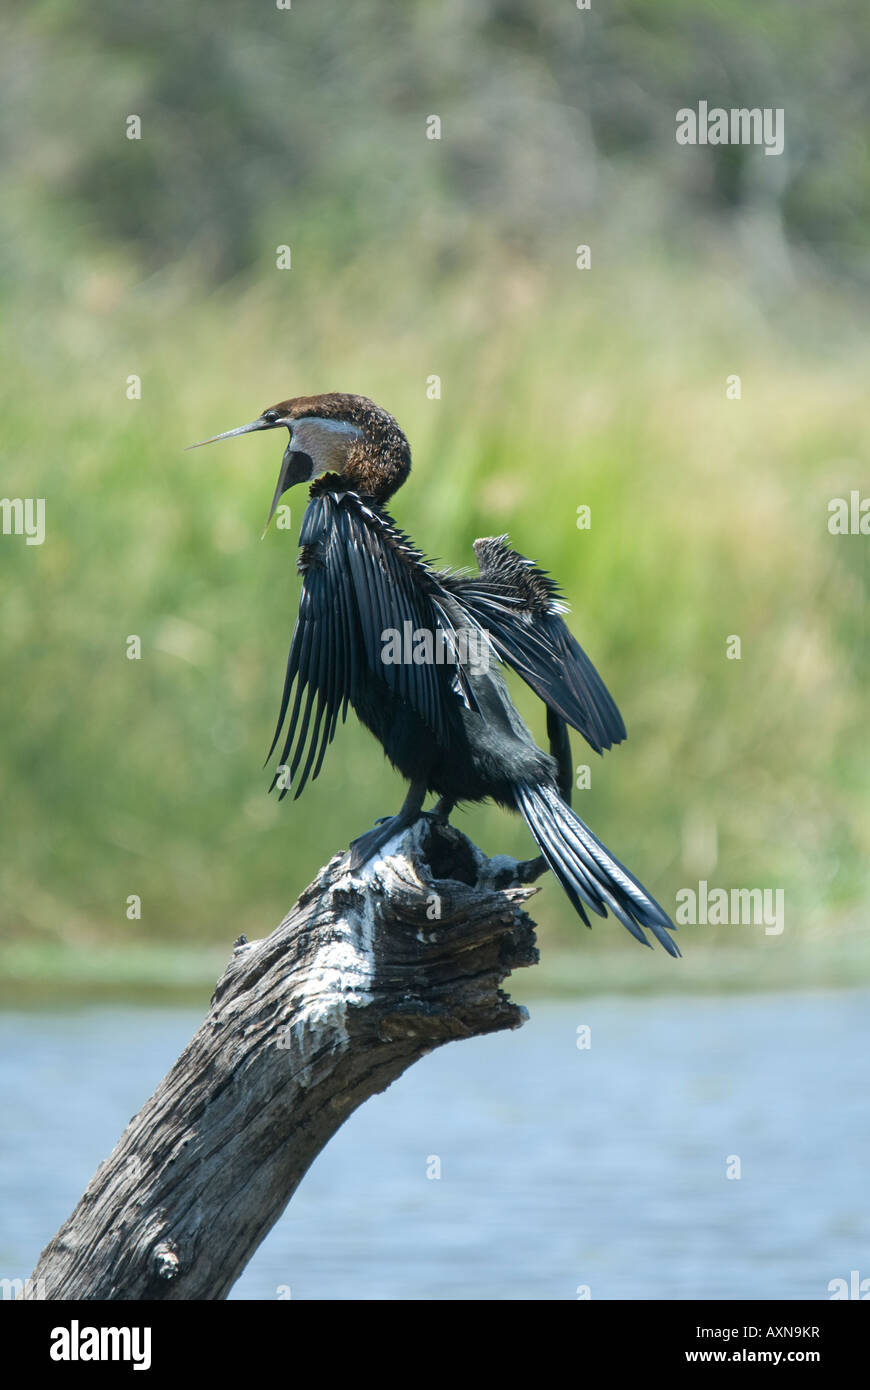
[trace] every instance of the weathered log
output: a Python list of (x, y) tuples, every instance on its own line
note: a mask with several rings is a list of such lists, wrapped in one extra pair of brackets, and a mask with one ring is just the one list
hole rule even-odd
[(47, 1299), (211, 1300), (224, 1298), (254, 1252), (282, 1212), (306, 1171), (341, 1124), (366, 1098), (383, 1090), (412, 1063), (442, 1043), (520, 1026), (527, 1014), (498, 988), (511, 969), (537, 962), (533, 924), (522, 909), (542, 862), (487, 858), (463, 835), (426, 817), (388, 845), (380, 857), (353, 874), (338, 855), (318, 875), (276, 930), (263, 940), (238, 942), (199, 1030), (99, 1168), (72, 1214), (44, 1250), (28, 1286)]

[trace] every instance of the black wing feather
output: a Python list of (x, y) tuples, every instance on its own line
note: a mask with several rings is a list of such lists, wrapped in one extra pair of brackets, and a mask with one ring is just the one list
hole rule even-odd
[[(382, 661), (383, 634), (392, 628), (403, 634), (405, 622), (413, 629), (446, 634), (447, 646), (458, 651), (456, 630), (444, 603), (453, 603), (453, 596), (389, 516), (352, 493), (320, 493), (312, 498), (303, 519), (299, 567), (304, 576), (298, 618), (291, 643), (277, 725), (267, 760), (271, 757), (287, 724), (279, 765), (289, 773), (282, 780), (282, 798), (299, 771), (295, 797), (319, 773), (339, 720), (359, 696), (362, 681), (376, 675), (397, 697), (408, 702), (438, 738), (446, 738), (450, 704), (458, 698), (473, 710), (478, 707), (462, 664), (426, 662), (386, 664)], [(475, 618), (469, 614), (469, 626), (478, 626)]]
[(598, 753), (620, 742), (627, 736), (622, 717), (593, 664), (571, 634), (560, 614), (565, 610), (554, 582), (531, 562), (508, 547), (505, 537), (480, 539), (474, 546), (480, 568), (478, 577), (442, 576), (442, 580), (489, 633), (496, 651), (538, 694), (551, 710), (578, 731)]

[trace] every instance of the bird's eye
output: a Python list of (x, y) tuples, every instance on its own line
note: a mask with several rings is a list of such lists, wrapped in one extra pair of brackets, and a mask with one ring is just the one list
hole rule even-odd
[(279, 413), (273, 409), (268, 409), (262, 413), (262, 417), (261, 418), (273, 424), (279, 417)]

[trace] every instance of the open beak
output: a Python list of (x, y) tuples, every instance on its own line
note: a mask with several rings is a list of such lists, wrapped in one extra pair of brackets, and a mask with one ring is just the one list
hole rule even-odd
[[(289, 444), (283, 457), (277, 485), (263, 533), (265, 535), (283, 493), (291, 486), (309, 476), (310, 460), (306, 460), (300, 468), (300, 460), (304, 457), (293, 453)], [(228, 438), (289, 425), (287, 419), (268, 420), (261, 416), (257, 420), (209, 438), (187, 447), (185, 451)]]
[(288, 447), (283, 457), (274, 495), (261, 537), (262, 540), (265, 536), (283, 493), (299, 479), (294, 476), (296, 458)]
[(266, 420), (261, 417), (252, 422), (201, 441), (187, 447), (185, 451), (228, 438), (262, 430), (273, 429), (284, 423), (282, 420), (274, 421)]

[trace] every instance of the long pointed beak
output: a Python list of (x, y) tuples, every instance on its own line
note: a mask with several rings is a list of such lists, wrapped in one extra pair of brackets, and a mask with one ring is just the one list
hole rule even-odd
[(275, 492), (262, 534), (261, 539), (265, 537), (282, 495), (287, 490), (291, 465), (290, 460), (291, 456), (285, 453), (281, 466)]
[(259, 418), (252, 422), (188, 446), (185, 451), (232, 437), (262, 430), (276, 428), (282, 421), (270, 421)]

